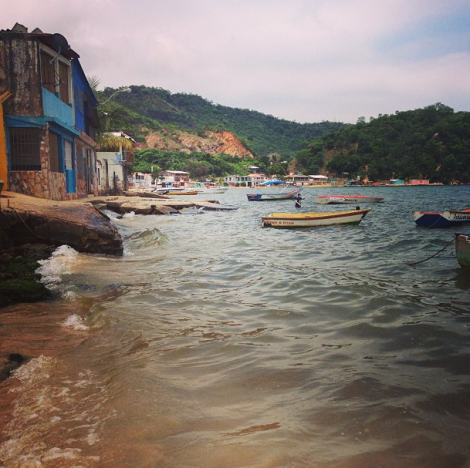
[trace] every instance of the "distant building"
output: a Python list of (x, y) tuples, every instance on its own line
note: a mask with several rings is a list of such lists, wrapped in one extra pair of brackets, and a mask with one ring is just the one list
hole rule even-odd
[(328, 183), (329, 179), (327, 176), (321, 175), (309, 175), (309, 182), (318, 185), (323, 185)]
[(158, 172), (158, 184), (165, 186), (182, 187), (189, 186), (189, 173), (182, 171), (174, 171), (169, 170), (165, 171)]
[(95, 173), (96, 151), (97, 144), (94, 138), (94, 131), (99, 125), (96, 100), (79, 62), (79, 55), (69, 47), (66, 39), (59, 34), (46, 34), (37, 28), (30, 33), (25, 27), (17, 23), (12, 30), (0, 30), (0, 95), (7, 92), (12, 94), (3, 102), (4, 125), (6, 153), (0, 150), (0, 168), (7, 168), (5, 189), (37, 197), (58, 200), (67, 200), (97, 193), (97, 178)]
[(429, 185), (429, 180), (425, 179), (413, 179), (409, 181), (410, 186), (411, 185)]
[(310, 178), (308, 175), (304, 175), (300, 173), (292, 173), (286, 176), (285, 177), (285, 181), (291, 183), (295, 185), (309, 185)]
[(262, 184), (268, 180), (265, 174), (253, 173), (245, 176), (235, 175), (228, 176), (224, 178), (224, 183), (230, 186), (241, 186), (254, 187), (258, 186)]
[(97, 151), (97, 166), (98, 190), (100, 194), (112, 194), (117, 195), (122, 194), (128, 189), (129, 167), (132, 161), (133, 149), (129, 150), (123, 144), (122, 140), (126, 140), (132, 143), (132, 149), (136, 142), (131, 136), (122, 131), (120, 132), (108, 132), (103, 135), (114, 137), (113, 141), (117, 141), (115, 151)]

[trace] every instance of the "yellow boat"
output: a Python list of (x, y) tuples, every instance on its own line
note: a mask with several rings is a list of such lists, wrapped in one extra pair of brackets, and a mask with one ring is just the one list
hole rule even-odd
[(262, 222), (264, 227), (289, 228), (324, 226), (339, 224), (359, 224), (360, 222), (371, 209), (361, 209), (339, 212), (334, 212), (318, 213), (314, 212), (308, 213), (274, 213), (262, 218)]
[(171, 190), (164, 194), (167, 195), (196, 195), (200, 192), (196, 191), (171, 191)]

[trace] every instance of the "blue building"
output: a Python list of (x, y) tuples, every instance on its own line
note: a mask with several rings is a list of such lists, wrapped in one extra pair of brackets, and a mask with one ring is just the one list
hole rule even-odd
[(7, 152), (8, 190), (42, 198), (57, 200), (75, 199), (97, 191), (97, 178), (95, 174), (97, 144), (94, 138), (94, 131), (99, 125), (96, 100), (79, 63), (79, 56), (68, 44), (66, 39), (60, 34), (45, 34), (37, 28), (30, 33), (23, 25), (15, 24), (13, 30), (0, 30), (0, 67), (3, 72), (0, 76), (0, 95), (3, 91), (12, 93), (9, 99), (3, 104)]

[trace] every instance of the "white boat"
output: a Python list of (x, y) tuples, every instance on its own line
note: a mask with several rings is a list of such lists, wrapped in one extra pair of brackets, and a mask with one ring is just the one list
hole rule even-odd
[(460, 234), (455, 234), (455, 239), (456, 257), (458, 262), (461, 267), (466, 269), (470, 269), (470, 240), (469, 236), (465, 234)]
[(297, 189), (286, 192), (268, 193), (261, 193), (263, 192), (252, 194), (247, 194), (248, 201), (262, 201), (273, 200), (292, 199), (296, 198), (297, 194), (300, 193), (301, 189)]
[(341, 212), (313, 213), (273, 213), (266, 217), (262, 217), (262, 222), (264, 227), (287, 228), (325, 226), (337, 224), (359, 224), (360, 222), (371, 209), (359, 209)]
[(195, 182), (192, 188), (199, 191), (199, 193), (223, 194), (230, 188), (227, 186), (222, 186), (209, 183), (197, 182)]
[(322, 195), (314, 198), (314, 202), (321, 204), (348, 204), (371, 203), (376, 203), (383, 202), (383, 197), (370, 196), (358, 195)]

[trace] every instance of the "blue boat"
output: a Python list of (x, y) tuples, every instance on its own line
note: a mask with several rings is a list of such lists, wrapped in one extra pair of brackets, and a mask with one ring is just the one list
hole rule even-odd
[(431, 228), (439, 228), (454, 227), (470, 223), (470, 208), (465, 210), (452, 210), (437, 212), (414, 211), (413, 214), (417, 226)]

